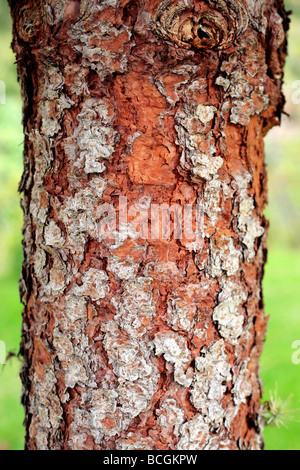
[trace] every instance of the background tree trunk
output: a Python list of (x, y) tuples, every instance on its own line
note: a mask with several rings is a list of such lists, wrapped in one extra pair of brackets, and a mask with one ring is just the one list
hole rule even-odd
[[(266, 327), (261, 288), (266, 251), (266, 222), (263, 213), (267, 197), (263, 137), (270, 128), (279, 123), (283, 102), (281, 91), (288, 22), (282, 0), (209, 0), (205, 1), (115, 0), (10, 0), (14, 25), (14, 43), (24, 103), (25, 167), (21, 187), (25, 217), (24, 234), (24, 259), (21, 292), (25, 307), (23, 325), (23, 400), (26, 411), (27, 449), (261, 449), (261, 432), (259, 362)], [(202, 247), (197, 247), (184, 238), (155, 239), (150, 233), (146, 239), (134, 235), (133, 214), (108, 238), (101, 238), (99, 231), (102, 204), (109, 204), (120, 212), (119, 196), (127, 196), (128, 205), (138, 211), (154, 204), (200, 205), (204, 213)]]

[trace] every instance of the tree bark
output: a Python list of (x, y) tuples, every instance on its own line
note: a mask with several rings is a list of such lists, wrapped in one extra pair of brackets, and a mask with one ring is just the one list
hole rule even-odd
[[(24, 173), (21, 184), (24, 214), (24, 259), (20, 293), (24, 304), (22, 352), (25, 361), (22, 373), (27, 449), (171, 449), (175, 450), (262, 449), (261, 385), (258, 366), (266, 329), (261, 285), (266, 254), (267, 223), (263, 214), (266, 201), (266, 178), (263, 137), (272, 126), (279, 124), (283, 103), (281, 90), (288, 21), (282, 0), (178, 0), (11, 0), (15, 50), (24, 104)], [(155, 237), (155, 230), (143, 236), (135, 231), (136, 214), (164, 204), (175, 222), (176, 215), (172, 207), (198, 206), (203, 212), (201, 245), (191, 243), (189, 237), (169, 235)], [(109, 209), (114, 208), (119, 218), (117, 228), (112, 225), (113, 213)], [(126, 196), (130, 210), (126, 221), (123, 205)], [(146, 228), (148, 215), (139, 224)]]

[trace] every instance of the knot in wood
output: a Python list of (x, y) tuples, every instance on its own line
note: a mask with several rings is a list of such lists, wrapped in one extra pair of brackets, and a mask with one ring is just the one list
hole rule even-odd
[(32, 5), (28, 6), (28, 5), (21, 7), (18, 13), (18, 17), (17, 28), (19, 37), (25, 42), (30, 43), (34, 41), (39, 31), (40, 26), (41, 22), (40, 17), (40, 13), (37, 7)]
[(157, 35), (166, 40), (172, 41), (178, 47), (189, 49), (194, 48), (200, 50), (221, 50), (229, 47), (247, 30), (249, 19), (248, 14), (241, 0), (209, 0), (194, 2), (194, 6), (190, 7), (185, 4), (171, 0), (164, 0), (158, 8), (154, 17), (154, 23), (153, 28)]

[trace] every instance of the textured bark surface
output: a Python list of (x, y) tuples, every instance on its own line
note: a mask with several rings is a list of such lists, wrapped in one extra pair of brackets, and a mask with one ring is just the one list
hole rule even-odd
[[(266, 178), (263, 137), (272, 126), (279, 123), (283, 102), (281, 91), (288, 22), (282, 0), (209, 0), (205, 1), (117, 0), (10, 0), (14, 25), (14, 43), (24, 103), (25, 169), (21, 185), (25, 218), (24, 233), (24, 260), (21, 292), (25, 307), (23, 325), (23, 400), (26, 411), (26, 447), (32, 449), (261, 449), (260, 388), (259, 363), (266, 327), (261, 288), (266, 251), (266, 221), (263, 214), (266, 201)], [(169, 240), (137, 237), (133, 228), (134, 213), (107, 239), (99, 237), (100, 207), (107, 202), (119, 210), (119, 196), (125, 196), (136, 210), (155, 204), (199, 204), (204, 211), (203, 244), (198, 250), (187, 241), (170, 236)]]

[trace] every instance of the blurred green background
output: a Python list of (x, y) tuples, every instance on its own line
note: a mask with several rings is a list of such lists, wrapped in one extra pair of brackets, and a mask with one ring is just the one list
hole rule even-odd
[[(290, 408), (295, 410), (295, 420), (287, 422), (287, 427), (280, 428), (269, 426), (264, 431), (266, 450), (300, 450), (300, 390), (299, 384), (300, 366), (292, 364), (292, 344), (300, 338), (299, 312), (300, 308), (300, 143), (300, 104), (296, 105), (292, 103), (293, 83), (300, 78), (300, 7), (299, 0), (290, 0), (286, 2), (287, 8), (294, 10), (289, 38), (289, 56), (286, 68), (286, 74), (284, 91), (287, 99), (286, 111), (291, 117), (284, 117), (282, 126), (271, 131), (266, 140), (266, 148), (269, 176), (269, 205), (266, 213), (271, 222), (269, 241), (269, 256), (264, 284), (264, 292), (266, 312), (270, 317), (267, 339), (261, 363), (261, 376), (264, 384), (265, 400), (269, 399), (269, 391), (274, 392), (277, 386), (279, 396), (286, 397), (291, 395)], [(20, 339), (22, 307), (19, 302), (18, 283), (22, 257), (21, 248), (21, 235), (22, 217), (17, 190), (22, 171), (22, 152), (23, 138), (21, 122), (21, 101), (14, 63), (15, 59), (10, 47), (11, 39), (11, 22), (7, 5), (5, 0), (1, 0), (0, 11), (0, 79), (6, 83), (6, 105), (0, 105), (0, 339), (6, 343), (7, 352), (18, 353)], [(23, 410), (19, 402), (21, 387), (19, 376), (20, 362), (15, 358), (11, 358), (5, 366), (0, 366), (0, 449), (24, 449)]]

